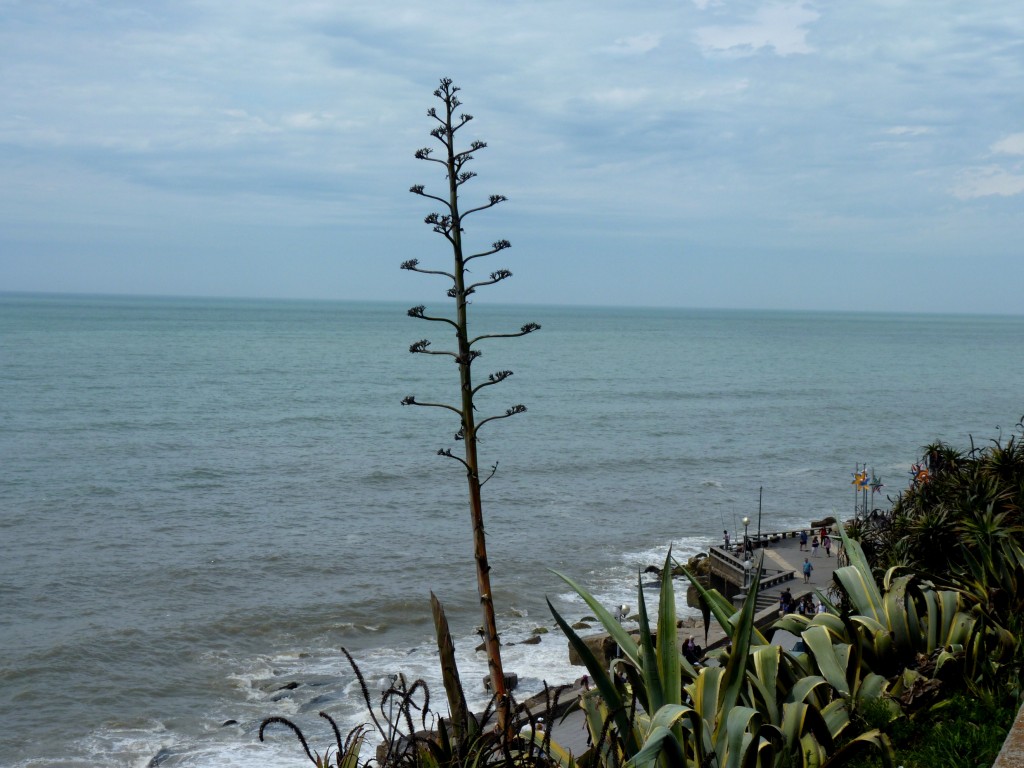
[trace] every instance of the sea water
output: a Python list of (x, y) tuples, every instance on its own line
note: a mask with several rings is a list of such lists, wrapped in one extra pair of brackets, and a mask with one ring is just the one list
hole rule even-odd
[[(453, 342), (445, 326), (407, 317), (402, 306), (392, 304), (2, 295), (0, 316), (0, 766), (296, 766), (306, 761), (290, 732), (278, 730), (262, 745), (255, 735), (263, 718), (282, 715), (298, 722), (319, 750), (333, 742), (319, 710), (330, 712), (346, 730), (369, 719), (355, 675), (339, 649), (351, 651), (376, 703), (391, 674), (424, 679), (444, 708), (428, 600), (432, 590), (446, 606), (467, 691), (480, 706), (486, 665), (474, 629), (480, 624), (464, 471), (437, 449), (461, 447), (452, 438), (458, 426), (448, 410), (399, 405), (410, 394), (425, 402), (455, 402), (458, 382), (451, 358), (408, 354), (409, 343), (427, 337), (439, 351)], [(638, 573), (672, 553), (684, 560), (751, 518), (751, 532), (795, 528), (828, 514), (849, 518), (856, 503), (850, 475), (865, 463), (885, 484), (874, 507), (905, 486), (923, 445), (941, 439), (964, 449), (1011, 432), (1024, 412), (1024, 318), (504, 306), (473, 305), (473, 333), (508, 333), (531, 321), (544, 326), (536, 335), (485, 342), (475, 375), (510, 368), (516, 375), (479, 393), (479, 418), (525, 403), (528, 412), (483, 427), (480, 460), (497, 471), (483, 488), (489, 551), (505, 668), (520, 675), (519, 697), (578, 678), (545, 600), (573, 622), (590, 611), (552, 571), (575, 577), (607, 605), (636, 604)], [(541, 626), (550, 630), (536, 646), (521, 643)]]

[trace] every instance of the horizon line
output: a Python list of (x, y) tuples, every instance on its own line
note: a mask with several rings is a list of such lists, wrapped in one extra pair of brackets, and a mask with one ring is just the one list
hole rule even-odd
[[(938, 317), (1016, 318), (1024, 317), (1024, 313), (1004, 313), (959, 311), (852, 309), (704, 306), (695, 306), (656, 304), (610, 304), (530, 302), (514, 302), (489, 302), (483, 307), (541, 307), (563, 309), (636, 310), (757, 313), (787, 313), (845, 315), (931, 316)], [(339, 298), (276, 296), (236, 296), (201, 294), (177, 294), (114, 292), (71, 291), (7, 290), (0, 289), (0, 297), (127, 299), (177, 300), (193, 301), (290, 302), (350, 304), (365, 303), (402, 305), (419, 299), (383, 298)]]

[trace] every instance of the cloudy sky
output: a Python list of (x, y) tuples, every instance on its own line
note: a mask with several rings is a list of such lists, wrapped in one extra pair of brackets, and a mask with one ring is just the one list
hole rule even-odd
[(407, 192), (412, 183), (440, 189), (445, 180), (412, 153), (429, 142), (431, 94), (441, 76), (454, 78), (472, 120), (465, 137), (489, 142), (473, 161), (479, 177), (464, 188), (469, 203), (500, 192), (510, 201), (472, 220), (470, 242), (512, 241), (489, 268), (509, 267), (516, 277), (489, 290), (488, 302), (999, 313), (1024, 314), (1024, 12), (1017, 0), (969, 3), (940, 0), (862, 0), (856, 3), (707, 0), (505, 0), (0, 0), (0, 291), (27, 291), (428, 301), (438, 286), (397, 266), (408, 257), (443, 266), (444, 243), (422, 223), (429, 202)]

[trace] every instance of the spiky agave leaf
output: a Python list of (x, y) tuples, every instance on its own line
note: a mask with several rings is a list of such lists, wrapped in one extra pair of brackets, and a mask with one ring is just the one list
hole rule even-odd
[(443, 685), (448, 699), (451, 722), (454, 737), (458, 741), (473, 733), (476, 720), (470, 717), (456, 661), (454, 645), (443, 606), (434, 593), (430, 591), (430, 598), (441, 667)]
[(807, 628), (801, 636), (814, 660), (814, 665), (821, 675), (842, 697), (847, 698), (851, 695), (851, 689), (847, 677), (846, 664), (851, 646), (847, 643), (838, 643), (834, 645), (828, 632), (823, 626)]
[[(676, 567), (680, 568), (697, 591), (702, 600), (706, 602), (712, 613), (725, 633), (732, 639), (735, 631), (735, 623), (738, 619), (739, 614), (732, 602), (715, 589), (705, 588), (695, 576), (682, 564), (675, 560)], [(754, 627), (750, 640), (753, 645), (767, 645), (768, 641), (761, 632)], [(753, 586), (758, 586), (760, 570)]]
[(723, 677), (724, 686), (721, 694), (718, 732), (715, 739), (716, 751), (721, 755), (726, 742), (727, 734), (721, 726), (721, 713), (730, 712), (737, 707), (740, 694), (744, 684), (747, 656), (755, 634), (761, 637), (753, 624), (761, 572), (760, 566), (754, 575), (753, 581), (739, 613), (732, 621), (733, 633), (731, 637), (733, 646), (728, 658)]
[(552, 572), (572, 588), (584, 601), (593, 612), (605, 630), (612, 638), (623, 652), (627, 659), (640, 669), (643, 665), (638, 652), (637, 645), (615, 617), (595, 598), (583, 587), (571, 578), (553, 569)]
[(651, 629), (642, 585), (638, 576), (637, 599), (638, 603), (639, 651), (642, 662), (640, 668), (626, 668), (634, 693), (645, 710), (651, 712), (656, 711), (666, 702), (661, 682), (656, 673), (658, 666), (658, 657), (654, 643), (651, 638)]
[[(630, 724), (626, 704), (608, 672), (598, 661), (588, 646), (557, 611), (548, 599), (548, 606), (555, 620), (586, 667), (596, 687), (610, 711), (628, 754), (634, 754), (640, 749)], [(628, 638), (623, 629), (621, 634)]]
[(653, 768), (658, 765), (661, 758), (666, 759), (666, 764), (683, 768), (688, 764), (684, 751), (670, 728), (663, 725), (659, 725), (652, 729), (644, 743), (642, 749), (638, 752), (626, 763), (624, 768)]
[(877, 729), (873, 729), (855, 737), (830, 754), (829, 758), (822, 764), (822, 768), (837, 768), (848, 765), (858, 765), (857, 761), (866, 749), (873, 748), (873, 753), (881, 760), (883, 768), (892, 768), (895, 757), (891, 742), (886, 735)]
[(770, 645), (753, 648), (750, 653), (752, 669), (748, 671), (748, 683), (751, 693), (748, 703), (763, 713), (768, 723), (778, 725), (781, 721), (781, 703), (778, 699), (780, 664), (782, 651), (780, 646)]
[(656, 709), (665, 704), (681, 704), (681, 655), (678, 640), (675, 607), (675, 596), (671, 569), (672, 557), (670, 547), (662, 574), (662, 582), (659, 598), (659, 610), (657, 632), (657, 668), (650, 674), (644, 674), (649, 684), (658, 684), (661, 694), (661, 702)]

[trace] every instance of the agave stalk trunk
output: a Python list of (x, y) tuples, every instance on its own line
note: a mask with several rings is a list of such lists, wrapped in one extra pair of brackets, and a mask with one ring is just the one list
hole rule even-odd
[(473, 397), (472, 368), (473, 354), (468, 334), (468, 302), (465, 278), (466, 269), (463, 250), (461, 213), (459, 208), (458, 173), (454, 140), (452, 99), (448, 99), (445, 104), (446, 110), (445, 120), (450, 213), (452, 218), (451, 237), (454, 260), (454, 292), (457, 307), (456, 328), (461, 392), (461, 410), (470, 511), (478, 592), (483, 619), (485, 649), (487, 656), (492, 691), (495, 695), (498, 726), (502, 733), (507, 733), (511, 719), (510, 702), (506, 688), (495, 615), (486, 545)]

